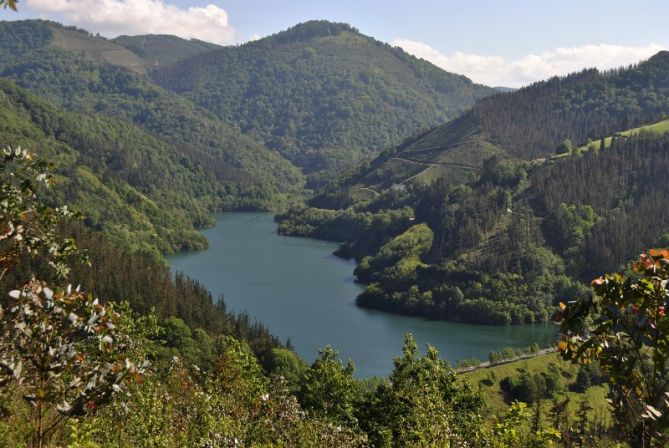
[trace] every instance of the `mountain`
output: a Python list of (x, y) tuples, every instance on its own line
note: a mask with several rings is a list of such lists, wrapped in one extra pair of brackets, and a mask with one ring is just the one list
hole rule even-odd
[[(312, 21), (259, 41), (236, 47), (226, 47), (164, 35), (122, 36), (111, 41), (83, 30), (44, 20), (0, 22), (0, 76), (51, 104), (57, 113), (103, 120), (133, 129), (130, 135), (158, 152), (149, 165), (157, 172), (169, 172), (179, 165), (180, 176), (189, 179), (183, 198), (173, 202), (174, 207), (162, 208), (183, 215), (197, 209), (193, 219), (169, 228), (169, 220), (148, 215), (141, 217), (146, 222), (166, 226), (156, 233), (138, 233), (127, 239), (127, 247), (162, 252), (202, 246), (192, 227), (212, 222), (202, 214), (217, 210), (279, 209), (291, 198), (301, 194), (307, 172), (313, 186), (332, 178), (334, 173), (375, 154), (410, 134), (418, 126), (427, 126), (457, 115), (492, 90), (475, 84), (464, 77), (450, 74), (361, 34), (348, 25)], [(138, 191), (166, 198), (174, 196), (171, 187), (157, 177), (149, 175)], [(35, 127), (45, 135), (80, 152), (85, 150), (65, 138), (68, 134), (45, 129), (33, 115), (25, 125)], [(90, 159), (91, 173), (109, 183), (117, 173)], [(108, 231), (115, 243), (124, 240), (120, 235), (143, 227), (115, 220), (120, 227)], [(94, 141), (93, 126), (85, 125), (83, 141)], [(116, 153), (131, 142), (105, 142)], [(121, 197), (113, 203), (124, 209), (134, 207)], [(33, 150), (42, 142), (42, 138), (23, 143)], [(105, 214), (90, 218), (99, 224)], [(169, 237), (175, 231), (183, 237)]]
[(563, 77), (552, 78), (512, 92), (502, 93), (482, 99), (472, 109), (456, 119), (410, 138), (396, 148), (386, 151), (368, 165), (364, 166), (314, 200), (313, 204), (322, 207), (335, 207), (349, 203), (357, 197), (373, 195), (394, 185), (406, 186), (428, 184), (438, 179), (444, 179), (453, 184), (476, 178), (485, 160), (493, 156), (525, 160), (544, 159), (554, 154), (561, 143), (567, 140), (578, 146), (587, 144), (589, 139), (594, 140), (647, 123), (658, 121), (669, 109), (669, 52), (664, 51), (636, 66), (604, 72), (591, 69)]
[(331, 173), (349, 168), (356, 163), (398, 143), (419, 128), (426, 128), (458, 116), (480, 98), (495, 93), (493, 89), (475, 84), (465, 77), (445, 72), (429, 63), (360, 33), (350, 25), (310, 20), (285, 31), (247, 44), (205, 52), (152, 72), (152, 78), (163, 87), (185, 96), (226, 122), (238, 126), (244, 133), (260, 137), (269, 148), (276, 150), (310, 176), (311, 184), (317, 185), (331, 179)]
[[(216, 170), (218, 180), (228, 185), (228, 189), (238, 191), (230, 194), (239, 196), (239, 201), (222, 201), (219, 208), (250, 207), (271, 208), (269, 203), (276, 200), (276, 194), (299, 190), (303, 184), (299, 171), (274, 151), (267, 149), (258, 139), (243, 135), (233, 126), (227, 125), (182, 97), (161, 88), (142, 75), (131, 71), (126, 66), (101, 61), (95, 57), (100, 52), (83, 52), (66, 49), (53, 43), (61, 27), (50, 22), (27, 21), (0, 23), (2, 32), (13, 37), (14, 45), (22, 48), (0, 64), (0, 76), (9, 80), (59, 106), (79, 113), (101, 113), (138, 125), (185, 152), (194, 152), (204, 168)], [(96, 38), (101, 45), (107, 45), (107, 40), (92, 37), (86, 32), (65, 30), (87, 42)]]
[(4, 80), (0, 80), (0, 115), (2, 122), (0, 129), (0, 141), (13, 147), (20, 146), (55, 164), (55, 185), (50, 198), (53, 204), (67, 203), (72, 209), (85, 213), (87, 225), (104, 232), (113, 243), (130, 251), (150, 253), (159, 259), (162, 253), (205, 247), (207, 243), (195, 228), (212, 223), (206, 207), (216, 201), (221, 192), (212, 173), (196, 173), (183, 165), (184, 157), (177, 148), (173, 147), (134, 125), (99, 114), (76, 114), (53, 106)]
[[(6, 127), (2, 145), (21, 145), (38, 153), (47, 138), (49, 145), (66, 145), (80, 153), (86, 150), (89, 159), (72, 158), (92, 181), (86, 185), (98, 185), (100, 191), (81, 201), (72, 196), (73, 205), (87, 205), (81, 208), (97, 224), (102, 225), (113, 241), (127, 248), (163, 253), (203, 246), (203, 240), (194, 227), (212, 223), (208, 213), (217, 210), (244, 209), (271, 209), (281, 206), (288, 196), (298, 194), (304, 182), (299, 170), (255, 138), (243, 135), (233, 127), (222, 122), (184, 98), (160, 88), (127, 63), (139, 58), (124, 47), (84, 32), (41, 21), (0, 22), (1, 77), (42, 98), (41, 103), (20, 89), (8, 96), (30, 98), (28, 105), (15, 101), (3, 103), (3, 109), (13, 121), (30, 130), (30, 138), (15, 138), (23, 132)], [(155, 211), (136, 213), (135, 197), (144, 195), (154, 200)], [(108, 209), (97, 207), (95, 196), (106, 197), (111, 190), (117, 197), (106, 202)], [(137, 194), (127, 192), (124, 186), (128, 181), (124, 176), (132, 177)], [(114, 48), (120, 48), (121, 53), (114, 57), (105, 56), (107, 49), (114, 55)], [(17, 89), (11, 84), (2, 84), (9, 91)], [(25, 109), (49, 112), (20, 112)], [(123, 55), (132, 54), (135, 59)]]
[(541, 82), (510, 93), (502, 93), (483, 99), (461, 117), (413, 137), (335, 182), (310, 201), (310, 207), (295, 208), (280, 216), (279, 232), (344, 241), (337, 253), (358, 259), (357, 278), (370, 286), (358, 297), (358, 305), (434, 318), (496, 324), (545, 321), (556, 303), (586, 292), (585, 283), (602, 272), (618, 270), (645, 248), (669, 243), (666, 208), (658, 205), (669, 201), (665, 180), (669, 162), (669, 137), (666, 122), (669, 105), (669, 53), (663, 52), (638, 65), (602, 73), (592, 70)]

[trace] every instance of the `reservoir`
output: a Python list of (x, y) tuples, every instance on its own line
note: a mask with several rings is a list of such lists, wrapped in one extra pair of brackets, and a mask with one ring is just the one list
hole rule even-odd
[(272, 214), (267, 213), (223, 213), (217, 215), (217, 226), (203, 231), (209, 242), (209, 250), (177, 254), (169, 258), (172, 272), (179, 271), (198, 280), (217, 297), (222, 294), (229, 309), (236, 311), (246, 310), (252, 319), (257, 319), (284, 342), (289, 338), (297, 351), (309, 364), (314, 360), (320, 348), (330, 345), (338, 351), (343, 360), (352, 359), (356, 367), (356, 377), (386, 376), (393, 368), (392, 359), (400, 354), (405, 333), (413, 333), (423, 353), (427, 343), (436, 347), (442, 357), (454, 364), (459, 359), (475, 357), (486, 361), (490, 351), (507, 347), (522, 348), (536, 342), (543, 346), (549, 343), (557, 331), (552, 324), (517, 326), (499, 326), (471, 325), (397, 315), (359, 308), (355, 304), (355, 299), (363, 287), (353, 281), (354, 262), (340, 259), (332, 255), (338, 244), (313, 239), (278, 236)]

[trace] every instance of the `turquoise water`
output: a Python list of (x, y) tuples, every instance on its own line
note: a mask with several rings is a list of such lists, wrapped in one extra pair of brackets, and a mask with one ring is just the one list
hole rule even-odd
[(289, 337), (297, 352), (309, 362), (313, 361), (321, 347), (332, 345), (344, 359), (353, 359), (358, 376), (387, 375), (392, 369), (392, 359), (400, 354), (405, 332), (411, 332), (423, 349), (427, 343), (435, 346), (443, 357), (454, 363), (458, 359), (474, 357), (486, 360), (490, 351), (508, 347), (525, 347), (534, 342), (548, 343), (556, 332), (552, 325), (513, 326), (481, 326), (429, 320), (357, 308), (354, 302), (362, 287), (354, 282), (354, 263), (334, 257), (331, 253), (337, 248), (337, 244), (311, 239), (278, 236), (271, 213), (225, 213), (217, 215), (217, 227), (203, 231), (209, 242), (209, 250), (184, 253), (169, 257), (172, 271), (180, 271), (199, 280), (217, 296), (222, 293), (229, 308), (237, 311), (246, 310), (252, 317), (262, 322), (284, 342)]

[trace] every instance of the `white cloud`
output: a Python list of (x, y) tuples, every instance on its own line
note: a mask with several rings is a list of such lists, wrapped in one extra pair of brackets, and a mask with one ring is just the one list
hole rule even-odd
[(26, 0), (26, 6), (44, 17), (78, 26), (93, 32), (97, 32), (108, 37), (113, 37), (123, 34), (171, 34), (186, 38), (193, 38), (221, 44), (232, 43), (235, 31), (229, 24), (227, 11), (213, 4), (202, 7), (181, 8), (162, 0)]
[(414, 56), (424, 59), (445, 70), (456, 73), (463, 74), (477, 82), (492, 86), (518, 87), (557, 75), (563, 75), (586, 68), (593, 67), (603, 70), (627, 65), (643, 60), (666, 48), (656, 44), (645, 46), (622, 46), (601, 44), (567, 48), (559, 48), (536, 55), (531, 54), (515, 60), (507, 61), (503, 56), (487, 56), (457, 52), (450, 56), (444, 54), (424, 43), (402, 38), (393, 41), (393, 45), (401, 48)]

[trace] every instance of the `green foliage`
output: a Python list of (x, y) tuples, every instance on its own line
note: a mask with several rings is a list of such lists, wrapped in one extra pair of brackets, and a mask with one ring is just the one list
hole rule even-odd
[(466, 384), (462, 385), (456, 382), (455, 373), (445, 361), (439, 359), (437, 351), (429, 346), (426, 355), (420, 356), (415, 341), (411, 335), (407, 335), (403, 350), (403, 355), (394, 360), (395, 367), (389, 378), (389, 384), (380, 384), (375, 392), (368, 399), (360, 419), (361, 426), (366, 430), (375, 446), (384, 447), (442, 446), (457, 445), (464, 442), (475, 443), (482, 423), (478, 414), (484, 400), (477, 391)]
[(357, 387), (353, 378), (354, 366), (350, 360), (344, 368), (336, 352), (329, 346), (319, 351), (319, 356), (305, 373), (303, 384), (298, 394), (301, 403), (304, 408), (317, 416), (323, 417), (338, 423), (350, 423), (354, 421), (354, 402), (357, 397)]
[(639, 446), (664, 446), (669, 436), (667, 421), (669, 417), (669, 391), (667, 387), (669, 376), (669, 320), (665, 312), (667, 305), (667, 283), (669, 279), (669, 250), (651, 250), (648, 255), (644, 254), (631, 266), (636, 275), (627, 278), (619, 274), (608, 274), (592, 281), (594, 293), (591, 297), (561, 305), (555, 316), (556, 321), (561, 322), (562, 341), (559, 348), (564, 358), (580, 363), (597, 362), (611, 383), (611, 398), (618, 423), (633, 444)]
[(2, 351), (0, 384), (16, 380), (24, 391), (26, 400), (44, 413), (47, 406), (55, 406), (60, 414), (66, 416), (81, 416), (110, 400), (113, 395), (121, 391), (124, 384), (133, 377), (137, 378), (141, 371), (124, 355), (130, 341), (117, 328), (120, 317), (111, 306), (105, 307), (91, 297), (70, 288), (52, 290), (44, 284), (34, 281), (20, 289), (8, 293), (12, 300), (0, 310), (0, 347)]
[(309, 367), (296, 353), (291, 350), (280, 348), (272, 349), (272, 364), (269, 370), (274, 375), (282, 377), (292, 392), (297, 392), (303, 383), (307, 371)]
[(552, 369), (547, 372), (535, 373), (523, 372), (517, 377), (506, 377), (502, 380), (501, 385), (502, 390), (506, 393), (508, 401), (521, 401), (529, 404), (534, 403), (540, 400), (552, 398), (561, 390), (561, 383), (559, 377), (560, 373), (556, 369)]
[(517, 402), (511, 405), (508, 412), (501, 421), (496, 424), (493, 429), (493, 434), (490, 446), (497, 448), (532, 447), (554, 447), (560, 439), (560, 434), (554, 429), (532, 431), (528, 429), (531, 414), (526, 404)]
[(36, 196), (40, 186), (49, 186), (51, 179), (44, 161), (35, 161), (27, 151), (19, 147), (15, 149), (7, 148), (2, 150), (0, 162), (0, 174), (2, 181), (0, 188), (0, 224), (4, 232), (0, 237), (0, 280), (9, 269), (14, 267), (22, 256), (27, 255), (34, 257), (47, 254), (47, 262), (59, 277), (65, 277), (69, 272), (68, 262), (75, 258), (84, 262), (84, 255), (77, 251), (76, 245), (72, 239), (61, 239), (56, 232), (56, 227), (62, 219), (72, 218), (73, 214), (66, 207), (50, 208), (39, 201)]
[(317, 21), (310, 21), (269, 37), (243, 45), (206, 52), (189, 59), (187, 64), (177, 64), (155, 71), (152, 76), (161, 86), (183, 94), (227, 122), (238, 125), (243, 132), (255, 135), (311, 176), (311, 185), (323, 185), (330, 181), (332, 172), (340, 172), (407, 137), (420, 126), (434, 125), (456, 116), (480, 97), (493, 93), (492, 89), (474, 84), (465, 77), (444, 72), (430, 64), (364, 35), (348, 25)]
[(574, 148), (572, 143), (570, 139), (566, 139), (560, 143), (557, 147), (555, 151), (556, 154), (569, 154), (573, 152)]
[(364, 255), (377, 252), (390, 237), (401, 233), (408, 229), (412, 223), (413, 212), (408, 206), (397, 210), (382, 210), (375, 213), (364, 210), (360, 211), (352, 210), (336, 211), (324, 209), (295, 207), (276, 217), (279, 222), (278, 233), (285, 235), (308, 236), (335, 241), (348, 241), (339, 249), (338, 254), (346, 258), (354, 257), (358, 259)]
[(411, 227), (403, 233), (383, 245), (375, 256), (362, 258), (354, 272), (360, 281), (367, 283), (382, 281), (390, 287), (400, 282), (412, 282), (415, 278), (417, 267), (426, 265), (422, 261), (432, 246), (433, 234), (429, 227), (423, 223)]
[[(0, 386), (15, 388), (32, 409), (30, 417), (33, 446), (42, 447), (59, 427), (65, 418), (83, 416), (108, 403), (123, 390), (129, 382), (141, 378), (145, 365), (137, 366), (128, 356), (132, 342), (119, 327), (121, 317), (112, 306), (104, 306), (91, 296), (70, 287), (51, 289), (47, 283), (37, 280), (33, 277), (29, 283), (9, 292), (9, 299), (0, 301)], [(75, 243), (67, 239), (62, 243), (56, 231), (61, 220), (70, 216), (65, 209), (51, 209), (42, 202), (37, 187), (40, 183), (48, 186), (50, 178), (44, 162), (34, 160), (25, 150), (4, 150), (0, 171), (2, 182), (0, 186), (1, 216), (5, 230), (0, 247), (3, 275), (14, 271), (23, 259), (39, 254), (43, 256), (45, 265), (52, 267), (59, 278), (70, 272), (65, 263), (69, 255), (78, 255)]]

